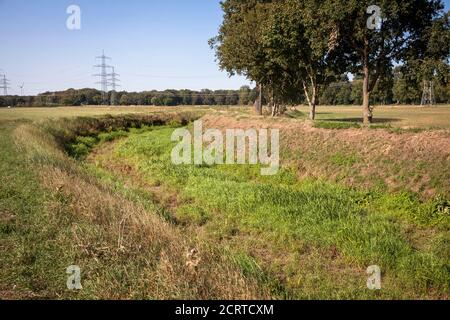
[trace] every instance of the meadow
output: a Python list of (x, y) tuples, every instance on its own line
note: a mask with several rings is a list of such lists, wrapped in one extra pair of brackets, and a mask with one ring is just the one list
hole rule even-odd
[[(450, 278), (450, 236), (449, 173), (450, 106), (433, 108), (407, 107), (378, 107), (375, 114), (379, 119), (371, 129), (358, 125), (360, 109), (355, 107), (320, 107), (317, 122), (305, 120), (306, 107), (290, 110), (285, 118), (254, 117), (249, 108), (197, 108), (193, 107), (161, 108), (142, 107), (114, 108), (0, 109), (1, 146), (0, 227), (1, 243), (0, 298), (113, 299), (228, 299), (448, 299)], [(260, 176), (259, 166), (242, 165), (218, 166), (173, 165), (169, 157), (174, 144), (170, 138), (174, 128), (191, 127), (192, 120), (201, 118), (210, 128), (277, 127), (282, 131), (281, 172), (274, 176)], [(82, 270), (83, 289), (77, 292), (67, 290), (65, 269), (70, 265), (79, 265)], [(382, 269), (382, 290), (368, 290), (366, 268), (376, 264)]]
[[(60, 107), (38, 108), (18, 108), (12, 109), (0, 108), (0, 119), (5, 120), (28, 119), (35, 120), (66, 117), (111, 115), (132, 114), (140, 114), (150, 112), (175, 111), (181, 109), (185, 111), (206, 110), (224, 110), (231, 111), (235, 110), (242, 114), (249, 114), (251, 109), (247, 108), (230, 106), (218, 107), (195, 106), (173, 107), (136, 106), (132, 107), (110, 106), (105, 107), (93, 106), (87, 106), (85, 107)], [(450, 128), (450, 106), (446, 105), (440, 105), (436, 107), (404, 106), (378, 106), (375, 110), (375, 124), (397, 127), (428, 128)], [(318, 109), (317, 119), (321, 121), (347, 123), (353, 123), (361, 121), (361, 110), (359, 106), (319, 106)], [(305, 115), (309, 113), (307, 105), (296, 108)]]

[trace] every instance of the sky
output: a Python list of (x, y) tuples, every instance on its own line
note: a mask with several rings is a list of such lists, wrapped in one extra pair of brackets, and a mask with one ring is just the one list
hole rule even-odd
[[(24, 0), (0, 0), (0, 74), (5, 73), (11, 82), (9, 94), (20, 94), (20, 85), (24, 84), (24, 94), (28, 95), (71, 88), (101, 88), (93, 74), (100, 72), (92, 66), (100, 62), (94, 58), (103, 52), (113, 59), (108, 62), (120, 76), (121, 90), (134, 91), (176, 89), (237, 89), (241, 86), (251, 84), (245, 78), (237, 76), (229, 78), (227, 74), (219, 70), (213, 51), (209, 48), (208, 39), (216, 35), (222, 20), (222, 13), (219, 0), (42, 0), (35, 1)], [(65, 24), (70, 15), (66, 12), (69, 5), (78, 5), (81, 10), (81, 30), (69, 30)], [(446, 10), (450, 9), (450, 0), (445, 0)]]
[[(101, 87), (92, 75), (100, 72), (92, 66), (100, 62), (94, 58), (101, 55), (103, 50), (112, 60), (108, 62), (120, 76), (121, 86), (118, 90), (134, 91), (176, 89), (236, 89), (251, 82), (242, 77), (229, 78), (226, 72), (221, 72), (215, 59), (214, 51), (208, 46), (208, 39), (216, 35), (222, 20), (222, 12), (218, 0), (41, 0), (37, 1), (23, 0), (0, 0), (0, 67), (11, 82), (9, 94), (20, 94), (19, 85), (24, 84), (24, 94), (29, 95), (46, 91), (63, 90), (68, 88)], [(68, 6), (75, 4), (81, 8), (81, 30), (69, 30), (65, 24), (69, 16), (66, 12)]]

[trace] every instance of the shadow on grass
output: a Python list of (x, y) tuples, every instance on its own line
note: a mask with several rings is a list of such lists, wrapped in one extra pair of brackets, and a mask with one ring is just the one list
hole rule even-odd
[[(363, 118), (332, 118), (328, 119), (320, 119), (320, 121), (335, 122), (342, 122), (359, 123), (363, 123)], [(386, 124), (390, 123), (399, 122), (401, 121), (401, 119), (393, 118), (374, 118), (372, 123), (375, 124)]]

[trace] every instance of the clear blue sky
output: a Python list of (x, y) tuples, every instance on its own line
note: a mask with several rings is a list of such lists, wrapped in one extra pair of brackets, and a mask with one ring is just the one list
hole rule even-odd
[[(0, 0), (0, 32), (1, 36), (0, 69), (4, 70), (11, 81), (11, 89), (9, 93), (16, 94), (20, 92), (18, 85), (25, 83), (24, 94), (34, 94), (47, 90), (63, 90), (68, 88), (99, 87), (91, 75), (98, 72), (92, 66), (96, 63), (95, 56), (101, 55), (102, 50), (113, 59), (110, 64), (115, 66), (123, 85), (121, 89), (134, 91), (190, 88), (199, 90), (203, 88), (220, 89), (235, 89), (250, 82), (240, 77), (229, 78), (226, 73), (219, 71), (213, 52), (208, 45), (208, 39), (215, 36), (222, 19), (222, 13), (218, 0), (40, 0), (36, 1), (24, 0)], [(73, 3), (81, 7), (81, 31), (69, 31), (66, 27), (67, 14), (65, 9)]]
[[(0, 0), (0, 69), (4, 70), (11, 81), (11, 89), (9, 93), (17, 94), (21, 91), (17, 86), (25, 82), (24, 94), (34, 94), (48, 90), (63, 90), (68, 88), (97, 87), (96, 79), (91, 75), (98, 72), (92, 66), (96, 63), (95, 56), (100, 55), (103, 49), (107, 55), (113, 58), (111, 64), (115, 66), (123, 85), (122, 89), (132, 91), (175, 89), (189, 88), (198, 90), (203, 88), (218, 89), (235, 89), (250, 82), (240, 77), (228, 78), (227, 74), (219, 71), (213, 52), (207, 44), (208, 39), (215, 35), (223, 17), (218, 0), (33, 0)], [(78, 31), (69, 31), (66, 27), (67, 14), (65, 9), (72, 4), (79, 5), (82, 11), (82, 29)], [(447, 9), (450, 9), (450, 0), (445, 0)]]

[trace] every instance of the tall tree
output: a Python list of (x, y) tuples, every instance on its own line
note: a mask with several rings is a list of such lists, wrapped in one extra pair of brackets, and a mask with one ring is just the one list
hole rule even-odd
[(409, 75), (405, 79), (410, 81), (410, 85), (415, 85), (422, 89), (422, 85), (424, 81), (432, 81), (437, 88), (444, 87), (450, 82), (450, 67), (448, 62), (450, 58), (450, 12), (446, 12), (442, 17), (434, 20), (432, 25), (427, 28), (423, 34), (421, 40), (417, 42), (415, 46), (410, 48), (407, 53), (407, 57), (405, 63), (402, 67), (402, 72)]
[[(218, 35), (209, 41), (211, 47), (215, 50), (220, 69), (228, 72), (230, 76), (237, 74), (242, 75), (255, 82), (259, 85), (263, 85), (266, 92), (274, 94), (274, 86), (277, 82), (271, 69), (271, 65), (267, 63), (261, 43), (262, 33), (262, 22), (266, 20), (270, 12), (270, 8), (276, 0), (225, 0), (221, 2), (224, 18), (219, 30)], [(262, 112), (261, 107), (258, 111)]]
[(330, 7), (317, 0), (240, 1), (236, 0), (228, 0), (221, 3), (225, 13), (224, 20), (217, 37), (211, 40), (210, 45), (216, 49), (216, 53), (221, 69), (228, 71), (230, 75), (236, 74), (242, 74), (262, 86), (271, 105), (273, 115), (282, 112), (286, 103), (294, 101), (298, 94), (298, 89), (303, 91), (310, 107), (310, 118), (314, 120), (318, 99), (319, 87), (329, 83), (334, 79), (333, 74), (340, 74), (343, 70), (343, 62), (342, 55), (338, 54), (339, 36), (337, 26), (334, 21), (327, 18)]
[[(424, 35), (433, 22), (433, 20), (441, 14), (443, 6), (441, 1), (437, 0), (377, 0), (377, 7), (373, 7), (373, 0), (337, 0), (333, 1), (325, 1), (330, 9), (329, 16), (338, 25), (342, 40), (346, 47), (346, 56), (353, 65), (352, 72), (363, 74), (363, 113), (364, 123), (368, 124), (372, 122), (373, 116), (373, 109), (370, 103), (370, 96), (379, 80), (392, 66), (393, 62), (400, 63), (404, 62), (411, 48), (424, 49), (420, 45)], [(420, 53), (416, 51), (416, 56)]]
[(266, 59), (277, 61), (286, 75), (282, 78), (286, 81), (283, 88), (288, 90), (293, 87), (302, 89), (310, 107), (310, 118), (314, 121), (319, 93), (319, 88), (324, 86), (336, 79), (336, 75), (341, 75), (345, 68), (344, 60), (339, 50), (339, 32), (338, 27), (333, 20), (328, 18), (328, 12), (329, 8), (324, 1), (312, 0), (282, 0), (274, 4), (273, 13), (266, 22), (267, 27), (264, 31), (263, 38), (263, 43), (266, 47)]

